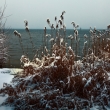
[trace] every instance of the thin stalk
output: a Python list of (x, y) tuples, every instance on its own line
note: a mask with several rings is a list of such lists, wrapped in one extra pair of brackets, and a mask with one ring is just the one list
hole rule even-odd
[(77, 41), (76, 43), (76, 62), (77, 60)]
[(19, 42), (21, 46), (23, 54), (25, 54), (22, 42), (21, 38), (19, 38)]
[(28, 33), (30, 37), (30, 42), (32, 45), (32, 51), (34, 55), (34, 49), (35, 49), (32, 39), (32, 37), (29, 31)]

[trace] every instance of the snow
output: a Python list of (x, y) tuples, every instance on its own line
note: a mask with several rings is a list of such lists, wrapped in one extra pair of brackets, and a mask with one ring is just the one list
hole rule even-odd
[[(14, 75), (10, 75), (12, 68), (11, 70), (7, 68), (2, 68), (4, 69), (0, 69), (0, 89), (3, 88), (3, 84), (4, 82), (9, 84), (12, 80), (13, 76)], [(0, 94), (0, 105), (5, 101), (8, 96), (4, 94)], [(0, 110), (14, 110), (14, 108), (13, 107), (5, 106), (0, 106)], [(18, 71), (16, 70), (18, 69), (14, 69), (14, 72)]]
[(17, 68), (2, 68), (1, 70), (0, 68), (0, 73), (4, 73), (5, 75), (5, 73), (12, 74), (17, 74), (19, 72), (23, 71), (23, 69)]

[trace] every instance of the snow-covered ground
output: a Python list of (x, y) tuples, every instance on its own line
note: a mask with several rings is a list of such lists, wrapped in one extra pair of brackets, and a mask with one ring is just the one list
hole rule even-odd
[(7, 73), (12, 74), (17, 74), (17, 72), (21, 72), (23, 70), (19, 68), (2, 68), (1, 70), (0, 68), (0, 73), (5, 73), (3, 74)]
[[(12, 79), (14, 76), (10, 74), (14, 74), (20, 70), (20, 69), (15, 68), (17, 69), (2, 68), (4, 69), (0, 69), (0, 89), (3, 88), (3, 83), (9, 83), (7, 84), (11, 83)], [(4, 94), (0, 94), (0, 104), (1, 104), (5, 101), (8, 96)], [(0, 110), (13, 110), (13, 107), (5, 106), (0, 106)]]

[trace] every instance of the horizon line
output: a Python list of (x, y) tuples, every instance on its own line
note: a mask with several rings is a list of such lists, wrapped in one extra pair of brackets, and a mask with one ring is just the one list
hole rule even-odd
[[(34, 29), (38, 30), (36, 29), (45, 30), (42, 28), (30, 28), (30, 30), (36, 30)], [(76, 29), (79, 30), (89, 30), (89, 28), (78, 28), (80, 29)], [(13, 28), (10, 30), (15, 29), (20, 29), (25, 30), (25, 28)], [(98, 29), (100, 28), (96, 28), (99, 30), (107, 30), (103, 28)], [(72, 30), (74, 28), (68, 28), (65, 30)], [(50, 30), (48, 27), (47, 30)], [(94, 29), (94, 28), (93, 27), (93, 29)]]

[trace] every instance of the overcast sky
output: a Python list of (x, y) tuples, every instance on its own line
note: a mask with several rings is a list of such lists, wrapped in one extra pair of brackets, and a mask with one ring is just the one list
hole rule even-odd
[[(51, 22), (52, 23), (56, 23), (54, 22), (54, 18), (56, 15), (59, 19), (61, 17), (59, 17), (64, 10), (66, 11), (65, 16), (65, 23), (67, 28), (70, 29), (72, 28), (71, 22), (73, 21), (77, 23), (83, 29), (89, 29), (89, 27), (95, 27), (99, 29), (105, 29), (108, 24), (110, 24), (110, 0), (6, 0), (6, 1), (7, 7), (5, 12), (5, 16), (12, 14), (7, 20), (7, 26), (13, 28), (24, 28), (24, 21), (25, 19), (28, 20), (29, 24), (29, 28), (42, 29), (46, 26), (47, 28), (48, 26), (45, 19), (49, 18)], [(3, 7), (5, 0), (0, 0), (0, 6), (2, 6)]]

